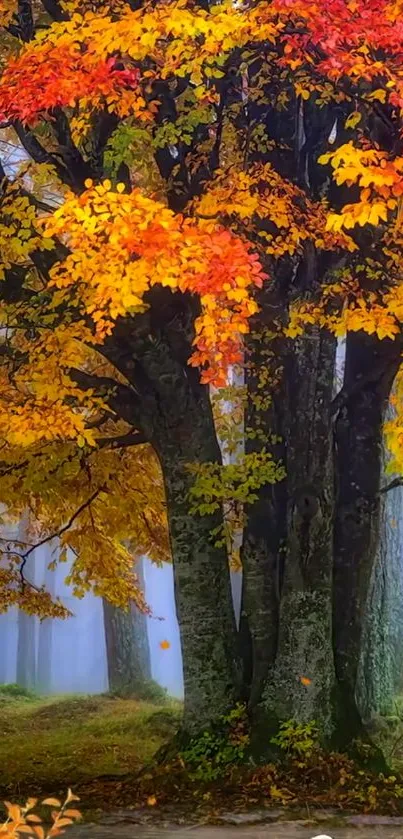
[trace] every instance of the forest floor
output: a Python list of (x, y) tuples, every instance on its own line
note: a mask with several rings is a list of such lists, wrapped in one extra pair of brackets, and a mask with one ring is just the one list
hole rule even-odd
[(129, 772), (133, 774), (150, 761), (157, 749), (172, 736), (178, 726), (181, 710), (180, 702), (168, 701), (163, 704), (102, 696), (74, 696), (42, 698), (9, 695), (0, 689), (0, 798), (66, 790), (68, 786), (76, 788), (96, 778), (118, 778)]
[[(181, 760), (164, 767), (153, 766), (152, 759), (159, 747), (172, 738), (182, 714), (179, 701), (149, 702), (103, 696), (76, 696), (44, 698), (16, 696), (0, 688), (0, 799), (22, 804), (29, 797), (55, 796), (63, 800), (68, 787), (81, 798), (78, 805), (86, 823), (69, 828), (67, 839), (172, 839), (174, 833), (184, 834), (179, 839), (187, 839), (190, 828), (199, 835), (193, 839), (233, 839), (234, 828), (240, 839), (263, 839), (263, 823), (265, 839), (305, 839), (324, 833), (335, 839), (349, 839), (359, 831), (370, 839), (403, 839), (403, 780), (393, 777), (375, 776), (354, 766), (344, 755), (317, 755), (311, 764), (298, 760), (285, 765), (225, 767), (216, 781), (193, 774)], [(345, 813), (353, 814), (362, 821), (347, 823)], [(254, 822), (261, 823), (260, 833)]]

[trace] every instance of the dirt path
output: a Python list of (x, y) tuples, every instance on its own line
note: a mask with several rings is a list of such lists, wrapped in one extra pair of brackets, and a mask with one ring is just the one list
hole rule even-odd
[(126, 815), (110, 814), (97, 824), (85, 824), (69, 829), (70, 839), (312, 839), (316, 837), (322, 839), (382, 839), (403, 839), (403, 818), (391, 819), (380, 817), (357, 817), (345, 818), (344, 823), (336, 823), (334, 817), (321, 818), (319, 823), (303, 821), (284, 821), (245, 825), (237, 824), (218, 826), (197, 825), (186, 827), (177, 825), (161, 826), (138, 824), (131, 813)]

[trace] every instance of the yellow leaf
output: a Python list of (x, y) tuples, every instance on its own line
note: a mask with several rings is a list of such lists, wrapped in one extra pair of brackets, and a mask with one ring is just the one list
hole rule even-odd
[(362, 118), (361, 112), (355, 111), (350, 114), (345, 123), (345, 127), (346, 129), (350, 128), (354, 128), (358, 125)]
[(149, 796), (147, 799), (147, 805), (150, 806), (155, 806), (157, 802), (157, 800), (155, 796)]
[(379, 90), (374, 91), (368, 95), (368, 98), (372, 100), (377, 100), (383, 103), (385, 103), (387, 94), (386, 95), (386, 90), (382, 89), (377, 89)]

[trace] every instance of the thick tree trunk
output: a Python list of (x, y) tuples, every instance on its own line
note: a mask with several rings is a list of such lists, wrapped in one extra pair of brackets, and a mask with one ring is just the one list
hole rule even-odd
[(335, 429), (337, 484), (337, 508), (335, 522), (335, 545), (333, 615), (335, 661), (339, 692), (338, 709), (341, 717), (338, 734), (341, 745), (357, 736), (361, 729), (361, 717), (356, 700), (358, 671), (365, 629), (369, 594), (379, 540), (380, 506), (379, 492), (382, 469), (382, 431), (384, 416), (393, 380), (399, 366), (401, 350), (399, 344), (388, 340), (380, 341), (375, 337), (360, 333), (351, 333), (347, 338), (344, 382)]
[(200, 384), (200, 373), (188, 365), (194, 337), (194, 322), (200, 311), (199, 303), (189, 295), (172, 295), (168, 289), (154, 289), (146, 299), (152, 304), (145, 315), (119, 322), (102, 350), (108, 359), (127, 378), (131, 387), (125, 404), (114, 403), (114, 409), (143, 433), (157, 452), (161, 464), (165, 486), (173, 562), (176, 604), (181, 640), (184, 675), (184, 733), (201, 731), (230, 708), (239, 696), (240, 680), (235, 618), (232, 601), (228, 558), (226, 549), (215, 547), (210, 531), (223, 525), (222, 509), (208, 518), (190, 514), (189, 491), (195, 480), (187, 468), (190, 463), (222, 462), (207, 387)]
[(207, 389), (200, 385), (187, 404), (186, 414), (170, 429), (162, 427), (157, 433), (156, 447), (162, 464), (166, 493), (173, 561), (176, 606), (180, 632), (183, 661), (185, 702), (184, 707), (184, 730), (188, 733), (199, 731), (217, 720), (233, 706), (239, 694), (239, 667), (236, 642), (236, 626), (231, 593), (230, 574), (226, 549), (215, 547), (212, 530), (222, 523), (222, 511), (210, 516), (190, 515), (188, 494), (194, 480), (187, 467), (191, 463), (220, 462), (221, 456), (215, 433)]
[(332, 695), (335, 679), (332, 650), (332, 613), (331, 604), (333, 551), (332, 534), (334, 482), (333, 475), (330, 405), (332, 393), (336, 345), (335, 340), (323, 331), (312, 329), (308, 334), (294, 341), (286, 374), (288, 394), (287, 405), (288, 417), (285, 430), (287, 438), (288, 527), (285, 564), (280, 607), (277, 652), (274, 669), (264, 692), (264, 704), (277, 721), (292, 719), (302, 723), (314, 720), (319, 726), (322, 736), (326, 737), (332, 729)]

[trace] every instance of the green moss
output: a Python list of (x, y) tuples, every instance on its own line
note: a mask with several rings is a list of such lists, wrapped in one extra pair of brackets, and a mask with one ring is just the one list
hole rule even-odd
[(104, 696), (75, 696), (27, 700), (13, 696), (0, 704), (0, 729), (3, 733), (0, 742), (1, 786), (0, 791), (9, 795), (32, 794), (42, 789), (65, 789), (69, 786), (76, 787), (81, 783), (102, 775), (121, 776), (129, 772), (134, 772), (150, 761), (159, 747), (175, 733), (180, 722), (182, 708), (179, 702), (166, 702), (163, 706), (131, 699), (114, 699)]

